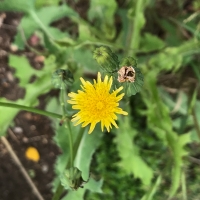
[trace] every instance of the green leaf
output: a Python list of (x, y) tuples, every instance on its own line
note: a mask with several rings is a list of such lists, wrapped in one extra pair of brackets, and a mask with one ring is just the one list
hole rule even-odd
[(146, 196), (143, 196), (141, 200), (153, 200), (153, 198), (155, 194), (158, 189), (159, 185), (160, 186), (162, 178), (160, 174), (156, 180), (154, 185), (148, 190), (147, 194), (144, 195)]
[(92, 0), (90, 3), (90, 8), (88, 12), (88, 17), (90, 21), (96, 20), (96, 23), (105, 34), (106, 38), (111, 39), (115, 36), (115, 35), (114, 16), (117, 8), (117, 4), (115, 0)]
[(72, 191), (69, 191), (67, 195), (62, 199), (65, 200), (71, 200), (69, 199), (78, 200), (83, 199), (84, 193), (88, 190), (95, 192), (102, 193), (102, 189), (101, 188), (103, 183), (102, 179), (98, 181), (94, 180), (92, 177), (91, 178), (89, 173), (90, 167), (90, 165), (93, 154), (98, 146), (99, 146), (102, 135), (102, 133), (99, 128), (95, 128), (95, 129), (92, 134), (89, 135), (86, 130), (79, 145), (74, 164), (82, 173), (82, 176), (85, 181), (89, 179), (89, 181), (84, 184), (84, 188), (79, 188), (76, 192)]
[(35, 0), (2, 0), (4, 1), (0, 1), (0, 11), (7, 11), (22, 12), (27, 13), (31, 10), (34, 10), (35, 4)]
[(177, 140), (171, 142), (170, 144), (172, 148), (172, 150), (174, 154), (174, 165), (172, 171), (171, 177), (172, 179), (172, 184), (169, 193), (169, 197), (173, 197), (178, 189), (180, 184), (181, 177), (183, 164), (183, 160), (182, 160), (184, 156), (188, 155), (188, 153), (184, 148), (186, 144), (191, 142), (191, 135), (189, 134), (186, 134), (179, 136)]
[(55, 5), (55, 6), (59, 5), (59, 0), (36, 0), (35, 4), (36, 8), (38, 8), (46, 6)]
[[(6, 131), (9, 126), (10, 125), (12, 120), (13, 120), (15, 116), (19, 111), (18, 109), (9, 108), (0, 106), (0, 111), (1, 115), (0, 120), (0, 136), (6, 135)], [(1, 103), (2, 102), (13, 103), (12, 101), (9, 101), (4, 98), (0, 98)], [(22, 102), (23, 101), (19, 100), (15, 102), (18, 104), (22, 104)]]
[(30, 79), (32, 76), (38, 74), (36, 73), (40, 73), (40, 71), (36, 70), (32, 67), (31, 66), (28, 61), (26, 57), (24, 56), (18, 56), (10, 54), (9, 59), (9, 65), (14, 68), (15, 68), (16, 72), (15, 73), (15, 77), (19, 78), (20, 80), (19, 86), (24, 87), (29, 83)]
[(81, 172), (82, 170), (82, 176), (84, 180), (87, 180), (89, 176), (90, 163), (91, 163), (92, 156), (97, 148), (99, 146), (102, 135), (102, 132), (97, 128), (96, 127), (94, 131), (92, 134), (88, 134), (87, 131), (84, 134), (82, 138), (81, 142), (79, 146), (75, 160), (75, 165)]
[(153, 71), (148, 73), (146, 77), (147, 90), (143, 91), (142, 93), (144, 101), (147, 107), (147, 111), (146, 113), (148, 120), (148, 127), (153, 130), (162, 141), (164, 146), (168, 146), (172, 153), (173, 163), (173, 168), (171, 173), (172, 185), (171, 183), (170, 193), (170, 197), (174, 196), (180, 184), (182, 168), (184, 164), (183, 160), (183, 156), (187, 155), (187, 151), (183, 148), (185, 148), (185, 144), (190, 142), (191, 140), (191, 135), (189, 134), (185, 134), (180, 136), (179, 137), (177, 133), (173, 131), (172, 122), (171, 118), (170, 117), (169, 110), (167, 106), (160, 97), (156, 83), (156, 79), (157, 78), (153, 77), (157, 75)]
[(158, 50), (159, 50), (165, 47), (165, 43), (159, 38), (156, 36), (149, 33), (145, 33), (143, 37), (141, 39), (140, 47), (140, 51), (145, 52), (153, 51)]
[(67, 195), (60, 200), (84, 200), (85, 189), (84, 191), (84, 189), (80, 189), (76, 191), (69, 191)]
[(150, 59), (148, 64), (152, 67), (152, 69), (158, 68), (160, 71), (163, 70), (173, 70), (174, 72), (178, 70), (181, 67), (184, 60), (186, 56), (190, 56), (194, 54), (195, 53), (199, 52), (199, 50), (200, 44), (194, 40), (192, 39), (188, 41), (184, 43), (183, 43), (178, 47), (169, 47), (167, 48), (162, 52), (154, 56)]
[[(59, 40), (61, 36), (63, 37), (65, 36), (66, 38), (66, 34), (65, 34), (60, 31), (59, 30), (55, 31), (56, 28), (53, 28), (49, 26), (51, 23), (64, 17), (67, 16), (71, 18), (78, 18), (78, 14), (76, 12), (66, 5), (62, 5), (64, 6), (52, 6), (44, 7), (39, 10), (35, 12), (36, 16), (41, 20), (41, 22), (49, 34), (50, 35), (55, 39)], [(32, 16), (33, 15), (24, 16), (22, 20), (21, 19), (20, 27), (23, 31), (23, 34), (26, 40), (27, 39), (34, 33), (34, 31), (41, 28), (40, 23), (37, 22)], [(20, 48), (18, 49), (23, 49), (24, 47), (24, 43), (21, 32), (19, 31), (17, 35), (15, 37), (15, 41), (14, 43)], [(46, 13), (50, 13), (50, 15), (48, 14)]]
[(74, 49), (72, 56), (71, 54), (71, 59), (72, 59), (82, 68), (86, 70), (89, 70), (93, 72), (97, 72), (98, 70), (98, 66), (94, 59), (93, 58), (93, 54), (91, 50), (87, 48), (83, 48), (79, 49)]
[(119, 166), (123, 169), (124, 169), (127, 174), (133, 174), (135, 178), (139, 178), (145, 186), (149, 186), (153, 177), (153, 171), (140, 156), (139, 152), (139, 148), (135, 145), (133, 141), (134, 137), (138, 134), (136, 130), (131, 127), (129, 121), (128, 117), (126, 117), (123, 122), (121, 119), (120, 127), (117, 131), (116, 139), (115, 140), (121, 161), (119, 161)]
[[(52, 57), (50, 56), (45, 62), (45, 67), (44, 65), (42, 72), (44, 72), (40, 74), (40, 78), (35, 80), (35, 82), (26, 84), (25, 90), (26, 90), (25, 96), (22, 101), (22, 99), (15, 101), (16, 102), (10, 101), (6, 101), (5, 98), (1, 98), (0, 101), (5, 102), (15, 103), (17, 104), (29, 106), (36, 106), (38, 103), (38, 96), (47, 92), (52, 88), (51, 81), (51, 71), (55, 66), (53, 62), (50, 66), (48, 62), (52, 62)], [(0, 108), (0, 113), (7, 113), (3, 115), (1, 115), (0, 126), (0, 136), (7, 134), (5, 132), (19, 110), (11, 108), (1, 107)], [(19, 75), (20, 80), (24, 83), (27, 81), (26, 77)], [(20, 62), (14, 64), (17, 64), (14, 66), (16, 69), (21, 67)], [(22, 80), (22, 79), (24, 79), (26, 80)]]
[(131, 48), (130, 55), (134, 55), (134, 52), (139, 49), (141, 30), (145, 24), (146, 19), (145, 21), (144, 11), (146, 7), (148, 4), (149, 0), (140, 0), (136, 1), (131, 1), (129, 10), (128, 11), (128, 16), (130, 20), (129, 29), (130, 27), (129, 34), (131, 34), (131, 41), (129, 41), (129, 47)]

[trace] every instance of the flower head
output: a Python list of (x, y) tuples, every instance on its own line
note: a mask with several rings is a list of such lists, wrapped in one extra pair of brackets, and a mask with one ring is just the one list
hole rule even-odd
[(73, 115), (72, 122), (77, 121), (75, 125), (82, 123), (82, 128), (90, 124), (89, 134), (93, 131), (97, 123), (101, 121), (101, 128), (103, 132), (104, 125), (109, 133), (112, 124), (117, 128), (118, 127), (115, 121), (117, 118), (116, 114), (128, 115), (128, 113), (119, 108), (119, 101), (124, 97), (124, 93), (117, 95), (124, 87), (121, 87), (115, 90), (111, 93), (110, 92), (111, 87), (112, 83), (112, 76), (108, 81), (108, 76), (105, 76), (104, 82), (101, 79), (101, 75), (99, 72), (98, 75), (97, 82), (95, 79), (92, 85), (89, 81), (85, 81), (82, 77), (80, 79), (82, 83), (82, 87), (81, 85), (83, 91), (79, 90), (77, 94), (72, 92), (67, 95), (72, 98), (67, 102), (71, 104), (73, 109), (79, 110), (79, 112)]

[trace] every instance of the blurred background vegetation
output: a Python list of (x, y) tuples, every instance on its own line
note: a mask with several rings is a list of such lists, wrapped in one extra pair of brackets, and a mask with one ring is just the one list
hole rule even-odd
[[(86, 139), (85, 143), (90, 151), (89, 155), (84, 152), (80, 152), (83, 165), (90, 167), (91, 176), (100, 182), (97, 190), (85, 189), (80, 189), (76, 192), (71, 192), (63, 196), (63, 200), (71, 199), (75, 200), (84, 199), (98, 200), (103, 198), (109, 200), (115, 199), (120, 200), (200, 200), (199, 174), (200, 170), (200, 144), (200, 92), (199, 88), (200, 74), (200, 1), (196, 0), (91, 0), (28, 0), (2, 0), (0, 4), (1, 18), (0, 22), (1, 48), (2, 57), (9, 68), (5, 72), (11, 71), (15, 80), (17, 87), (23, 88), (23, 92), (19, 94), (17, 98), (12, 97), (11, 89), (5, 89), (6, 77), (1, 76), (0, 102), (10, 102), (28, 106), (41, 106), (51, 112), (59, 113), (58, 93), (51, 84), (51, 75), (55, 69), (69, 69), (74, 73), (75, 82), (72, 88), (66, 92), (78, 90), (80, 84), (79, 77), (94, 78), (100, 69), (93, 57), (93, 50), (102, 45), (108, 46), (120, 57), (132, 56), (137, 60), (137, 64), (144, 76), (144, 85), (142, 91), (131, 97), (126, 97), (122, 105), (123, 109), (129, 112), (129, 116), (118, 120), (120, 129), (113, 129), (111, 133), (101, 133), (97, 130), (91, 135), (91, 139)], [(51, 124), (55, 133), (54, 140), (64, 153), (57, 157), (55, 168), (57, 176), (62, 172), (67, 159), (68, 149), (67, 137), (63, 134), (62, 127), (58, 127), (58, 121), (52, 120)], [(0, 107), (0, 135), (5, 136), (9, 127), (16, 127), (13, 121), (18, 113), (16, 109)], [(9, 24), (8, 18), (15, 13), (15, 23)], [(7, 47), (4, 38), (4, 33), (10, 38)], [(55, 178), (53, 185), (55, 190), (57, 183)]]

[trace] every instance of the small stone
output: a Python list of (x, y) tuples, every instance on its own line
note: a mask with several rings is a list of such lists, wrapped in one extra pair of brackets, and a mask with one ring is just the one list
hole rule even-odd
[(18, 49), (18, 47), (16, 45), (12, 44), (11, 46), (10, 44), (10, 49), (12, 52), (16, 52)]
[(47, 173), (49, 170), (49, 168), (47, 164), (43, 164), (41, 169), (42, 169), (43, 174), (44, 173)]
[(23, 131), (24, 130), (20, 127), (14, 127), (13, 131), (17, 134), (21, 134)]
[(35, 131), (36, 130), (36, 126), (35, 125), (31, 125), (30, 128), (31, 131)]
[(22, 139), (24, 143), (28, 143), (28, 141), (29, 141), (27, 137), (23, 137), (23, 139)]

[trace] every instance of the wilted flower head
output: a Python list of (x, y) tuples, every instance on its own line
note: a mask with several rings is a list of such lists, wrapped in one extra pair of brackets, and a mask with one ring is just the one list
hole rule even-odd
[(77, 121), (75, 125), (82, 123), (82, 128), (90, 124), (89, 134), (93, 131), (97, 123), (101, 121), (101, 128), (103, 132), (104, 125), (109, 133), (112, 124), (117, 128), (118, 127), (115, 121), (117, 118), (116, 114), (128, 115), (128, 113), (119, 108), (119, 101), (123, 98), (124, 94), (116, 95), (124, 88), (122, 87), (117, 89), (110, 93), (111, 86), (113, 81), (111, 76), (110, 80), (106, 75), (104, 81), (101, 80), (101, 75), (99, 72), (97, 80), (98, 81), (94, 80), (94, 84), (92, 84), (88, 81), (86, 81), (82, 78), (80, 78), (82, 85), (82, 91), (78, 89), (78, 93), (69, 93), (69, 97), (72, 99), (67, 102), (71, 104), (73, 109), (79, 110), (79, 112), (74, 115), (72, 121)]

